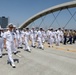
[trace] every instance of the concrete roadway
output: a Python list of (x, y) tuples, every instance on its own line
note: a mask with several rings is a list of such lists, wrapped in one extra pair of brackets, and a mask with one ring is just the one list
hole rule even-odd
[(3, 51), (3, 55), (4, 53), (6, 54), (2, 56), (4, 57), (2, 58), (0, 58), (0, 75), (76, 75), (76, 44), (74, 45), (66, 45), (68, 46), (60, 45), (59, 47), (55, 46), (52, 48), (48, 48), (48, 47), (47, 45), (43, 45), (45, 46), (45, 49), (43, 50), (35, 48), (32, 48), (32, 50), (30, 54), (29, 52), (22, 50), (24, 49), (20, 49), (17, 51), (21, 51), (16, 55), (13, 55), (14, 60), (15, 59), (19, 59), (19, 63), (15, 62), (16, 68), (12, 68), (8, 63), (7, 65), (7, 52), (5, 51)]

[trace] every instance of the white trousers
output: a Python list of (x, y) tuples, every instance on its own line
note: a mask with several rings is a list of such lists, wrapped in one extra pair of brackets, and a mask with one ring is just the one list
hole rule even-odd
[(50, 41), (50, 46), (53, 45), (54, 42), (54, 38), (51, 37), (49, 41)]
[(43, 47), (42, 41), (40, 37), (38, 37), (38, 47), (44, 48)]
[(56, 46), (59, 46), (60, 42), (59, 38), (56, 38)]
[(34, 36), (31, 36), (31, 46), (35, 46), (35, 41)]
[(12, 50), (13, 42), (8, 42), (7, 40), (6, 45), (8, 53), (8, 61), (12, 63), (14, 63), (14, 61), (12, 57)]
[(29, 42), (28, 44), (28, 40), (29, 39), (25, 38), (25, 44), (24, 49), (26, 50), (27, 48), (30, 52)]
[(0, 56), (2, 56), (3, 44), (3, 40), (4, 39), (0, 38)]
[(17, 45), (18, 47), (22, 47), (22, 38), (20, 37), (21, 38), (17, 38)]
[(0, 56), (2, 56), (2, 48), (0, 48)]

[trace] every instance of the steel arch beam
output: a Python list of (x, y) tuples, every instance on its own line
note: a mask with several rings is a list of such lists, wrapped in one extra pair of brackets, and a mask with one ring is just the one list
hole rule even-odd
[(23, 29), (24, 28), (37, 19), (43, 16), (51, 13), (54, 12), (65, 9), (69, 8), (73, 8), (76, 7), (76, 1), (72, 1), (70, 2), (69, 2), (57, 5), (50, 8), (44, 10), (36, 14), (28, 19), (20, 26), (18, 27), (21, 29)]

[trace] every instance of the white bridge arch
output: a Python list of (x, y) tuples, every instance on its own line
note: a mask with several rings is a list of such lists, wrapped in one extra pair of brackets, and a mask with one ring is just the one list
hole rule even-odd
[(23, 29), (24, 28), (37, 19), (43, 16), (51, 13), (54, 12), (65, 9), (69, 8), (73, 8), (76, 7), (76, 1), (73, 1), (69, 2), (57, 5), (44, 10), (36, 14), (28, 19), (20, 26), (18, 27), (21, 29)]

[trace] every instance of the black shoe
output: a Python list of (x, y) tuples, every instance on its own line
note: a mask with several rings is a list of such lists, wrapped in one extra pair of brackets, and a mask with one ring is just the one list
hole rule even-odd
[(3, 57), (1, 56), (0, 56), (1, 59)]
[(39, 49), (42, 49), (42, 47), (39, 47)]
[(34, 48), (37, 46), (30, 46)]
[(33, 46), (34, 49), (36, 46)]
[(28, 49), (25, 49), (25, 51), (28, 51)]
[(14, 53), (15, 56), (17, 53)]
[(14, 52), (14, 56), (15, 55), (19, 52)]
[(12, 68), (16, 68), (16, 66), (12, 66)]
[(21, 47), (19, 48), (23, 49), (23, 47)]

